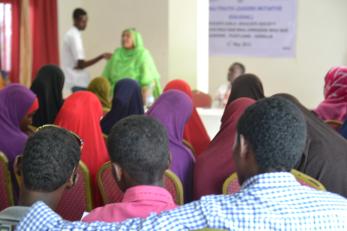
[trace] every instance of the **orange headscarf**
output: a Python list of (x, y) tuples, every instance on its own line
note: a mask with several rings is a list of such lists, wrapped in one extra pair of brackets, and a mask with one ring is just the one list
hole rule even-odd
[[(195, 107), (194, 106), (193, 110), (191, 118), (190, 118), (185, 126), (184, 133), (184, 139), (188, 141), (193, 147), (195, 151), (197, 156), (201, 154), (204, 150), (206, 150), (209, 144), (210, 140), (209, 136)], [(191, 98), (192, 98), (192, 91), (189, 85), (185, 81), (181, 80), (173, 80), (168, 83), (165, 88), (164, 91), (165, 92), (172, 89), (179, 90), (185, 93)]]
[(100, 125), (100, 120), (103, 114), (102, 107), (100, 102), (96, 95), (87, 91), (80, 91), (73, 94), (66, 99), (56, 118), (55, 124), (71, 131), (79, 135), (82, 139), (84, 143), (81, 155), (81, 159), (87, 166), (90, 172), (92, 184), (92, 188), (94, 199), (94, 206), (101, 206), (101, 199), (96, 182), (96, 178), (97, 172), (103, 164), (109, 160), (108, 152), (107, 151), (105, 141), (103, 137)]

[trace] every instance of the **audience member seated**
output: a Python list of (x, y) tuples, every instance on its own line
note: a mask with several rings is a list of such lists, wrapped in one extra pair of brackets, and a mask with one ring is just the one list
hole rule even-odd
[(120, 80), (126, 78), (131, 78), (137, 81), (141, 87), (144, 100), (144, 104), (149, 105), (152, 103), (152, 96), (157, 97), (161, 94), (160, 76), (150, 52), (144, 46), (142, 37), (140, 33), (134, 29), (128, 29), (123, 31), (122, 36), (122, 47), (115, 50), (111, 59), (107, 63), (102, 74), (110, 83), (113, 90), (116, 83)]
[(314, 111), (317, 115), (317, 116), (323, 120), (332, 120), (345, 121), (347, 118), (347, 67), (334, 67), (327, 73), (325, 77), (324, 94), (324, 99)]
[(220, 108), (224, 108), (226, 105), (228, 101), (228, 99), (230, 95), (233, 81), (238, 77), (244, 74), (246, 70), (244, 65), (242, 63), (234, 62), (229, 68), (227, 78), (228, 83), (224, 83), (218, 87), (217, 93), (215, 98), (216, 100), (216, 106)]
[[(190, 143), (193, 147), (197, 155), (200, 155), (203, 151), (207, 149), (210, 139), (202, 121), (195, 107), (193, 107), (193, 111), (191, 116), (187, 123), (186, 124), (184, 130), (184, 139)], [(166, 86), (164, 90), (164, 92), (175, 89), (175, 90), (179, 90), (185, 93), (192, 99), (192, 92), (190, 87), (188, 83), (183, 80), (174, 80), (169, 82)]]
[(84, 142), (81, 156), (81, 160), (85, 163), (89, 170), (92, 183), (92, 191), (94, 206), (101, 206), (101, 196), (96, 183), (96, 176), (97, 172), (103, 164), (109, 160), (108, 153), (106, 147), (105, 141), (103, 137), (100, 125), (100, 120), (103, 114), (101, 104), (98, 98), (93, 93), (86, 91), (80, 91), (73, 94), (66, 99), (56, 119), (55, 124), (78, 134)]
[(32, 122), (32, 118), (34, 114), (38, 108), (38, 101), (34, 93), (25, 87), (19, 84), (11, 84), (0, 91), (0, 151), (4, 152), (8, 159), (10, 168), (12, 168), (14, 161), (17, 155), (23, 153), (24, 147), (28, 137), (29, 136), (25, 133), (29, 131), (28, 127)]
[(108, 148), (114, 174), (115, 180), (120, 188), (125, 194), (122, 202), (111, 204), (95, 209), (87, 216), (82, 220), (87, 222), (98, 221), (104, 221), (108, 222), (117, 221), (121, 221), (130, 218), (140, 217), (144, 218), (155, 212), (156, 213), (175, 208), (176, 206), (171, 195), (163, 186), (163, 177), (165, 170), (169, 167), (170, 161), (167, 136), (165, 128), (158, 122), (150, 117), (142, 116), (132, 116), (123, 119), (114, 125), (108, 138)]
[(308, 130), (308, 137), (305, 149), (300, 160), (297, 164), (295, 168), (300, 171), (318, 180), (325, 186), (327, 190), (341, 195), (347, 198), (347, 178), (345, 174), (347, 163), (347, 157), (346, 153), (347, 147), (347, 141), (344, 139), (335, 131), (318, 118), (310, 111), (306, 108), (293, 96), (285, 94), (279, 94), (275, 96), (285, 98), (293, 103), (301, 110), (305, 117)]
[(239, 98), (244, 97), (250, 98), (256, 100), (258, 100), (264, 98), (264, 91), (262, 83), (260, 79), (256, 76), (252, 74), (245, 74), (235, 79), (237, 80), (233, 81), (231, 93), (227, 104), (228, 104)]
[(44, 65), (39, 71), (35, 79), (32, 84), (31, 89), (36, 95), (39, 101), (39, 109), (35, 114), (33, 118), (33, 125), (37, 127), (41, 126), (45, 124), (50, 124), (54, 123), (55, 118), (59, 111), (63, 103), (63, 88), (65, 79), (64, 74), (61, 69), (57, 66), (53, 65)]
[(115, 124), (120, 120), (130, 115), (136, 115), (134, 114), (140, 115), (144, 114), (144, 108), (143, 101), (141, 93), (141, 89), (139, 85), (135, 80), (129, 79), (122, 79), (116, 83), (114, 90), (111, 110), (105, 116), (101, 121), (102, 130), (104, 134), (109, 134), (112, 127)]
[(10, 207), (0, 212), (0, 224), (16, 225), (23, 216), (27, 213), (31, 205), (38, 201), (42, 201), (52, 209), (55, 210), (60, 199), (65, 189), (73, 186), (76, 179), (76, 171), (80, 157), (80, 148), (77, 139), (74, 135), (62, 128), (48, 126), (41, 129), (28, 139), (23, 155), (17, 157), (15, 168), (16, 173), (20, 178), (22, 183), (19, 202), (17, 206)]
[(189, 202), (192, 198), (193, 182), (193, 172), (195, 159), (191, 151), (186, 148), (183, 143), (183, 136), (184, 128), (192, 113), (192, 100), (183, 92), (176, 90), (169, 90), (161, 95), (150, 109), (147, 114), (162, 123), (166, 128), (169, 140), (169, 147), (172, 160), (170, 169), (179, 177), (183, 185), (184, 191), (185, 202)]
[(89, 84), (87, 89), (95, 94), (99, 99), (101, 103), (104, 110), (108, 110), (111, 108), (110, 97), (109, 98), (110, 95), (111, 87), (108, 81), (103, 77), (96, 77), (98, 78), (94, 78)]
[[(284, 99), (274, 97), (261, 100), (248, 108), (239, 120), (237, 128), (237, 136), (233, 152), (233, 156), (239, 181), (241, 185), (241, 191), (232, 195), (207, 196), (197, 201), (183, 206), (174, 210), (151, 216), (146, 219), (132, 219), (122, 223), (72, 223), (65, 221), (41, 202), (36, 203), (19, 225), (19, 230), (29, 227), (33, 230), (46, 230), (50, 229), (59, 230), (138, 230), (169, 230), (193, 230), (205, 228), (215, 228), (227, 230), (347, 230), (347, 200), (339, 195), (324, 191), (320, 191), (301, 185), (289, 171), (300, 159), (306, 145), (307, 133), (305, 118), (301, 112), (295, 105)], [(231, 146), (233, 141), (229, 140)]]
[(211, 142), (206, 151), (205, 151), (197, 158), (194, 171), (194, 198), (198, 200), (201, 196), (215, 194), (222, 194), (222, 187), (226, 178), (236, 171), (234, 161), (232, 157), (232, 143), (235, 139), (237, 122), (247, 107), (255, 103), (255, 100), (248, 98), (240, 98), (227, 105), (221, 120), (221, 129)]

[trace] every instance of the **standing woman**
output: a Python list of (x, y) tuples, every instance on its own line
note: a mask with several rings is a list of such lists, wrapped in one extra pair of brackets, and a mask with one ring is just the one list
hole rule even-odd
[(334, 67), (327, 73), (325, 78), (324, 95), (324, 101), (320, 103), (318, 107), (314, 111), (319, 118), (323, 120), (337, 120), (342, 122), (347, 119), (347, 67)]
[(58, 66), (52, 65), (44, 65), (39, 71), (35, 79), (32, 84), (31, 89), (37, 96), (39, 101), (39, 109), (35, 114), (33, 118), (33, 125), (37, 127), (41, 126), (45, 124), (50, 124), (54, 123), (55, 118), (59, 111), (63, 103), (63, 97), (62, 93), (65, 79), (64, 75), (62, 71)]
[(112, 102), (112, 107), (109, 113), (108, 112), (101, 121), (101, 125), (103, 133), (108, 135), (111, 129), (115, 123), (124, 118), (131, 115), (144, 115), (144, 110), (143, 101), (141, 93), (141, 89), (137, 82), (131, 79), (123, 79), (116, 83), (114, 90), (114, 96)]
[(144, 99), (147, 104), (153, 101), (152, 95), (156, 98), (160, 95), (161, 91), (160, 81), (160, 77), (153, 59), (149, 51), (144, 47), (142, 37), (140, 33), (134, 29), (128, 29), (122, 32), (122, 47), (115, 50), (111, 59), (107, 62), (102, 75), (107, 78), (111, 85), (112, 90), (119, 80), (126, 78), (131, 78), (137, 81), (140, 85), (142, 89), (142, 94)]
[(192, 100), (183, 92), (175, 90), (171, 90), (162, 94), (150, 109), (147, 114), (152, 117), (158, 120), (167, 130), (169, 141), (169, 147), (171, 155), (171, 164), (170, 168), (180, 179), (183, 185), (185, 202), (189, 202), (192, 200), (193, 180), (194, 163), (195, 161), (194, 157), (190, 150), (183, 145), (183, 136), (184, 126), (191, 116), (192, 110)]
[[(185, 126), (184, 131), (184, 139), (188, 141), (193, 147), (196, 153), (196, 155), (200, 155), (202, 152), (206, 150), (209, 144), (210, 140), (210, 138), (197, 111), (195, 107), (193, 107), (193, 110), (192, 115), (189, 120)], [(182, 80), (174, 80), (169, 82), (166, 86), (164, 90), (164, 92), (174, 89), (179, 90), (183, 92), (189, 96), (192, 100), (192, 92), (190, 87), (187, 82), (186, 82)]]
[(101, 196), (96, 183), (96, 178), (97, 172), (103, 164), (109, 160), (108, 154), (100, 125), (100, 120), (103, 114), (101, 103), (97, 97), (93, 93), (86, 91), (80, 91), (73, 94), (66, 99), (56, 119), (55, 124), (71, 131), (79, 135), (84, 142), (81, 154), (81, 159), (87, 166), (90, 172), (91, 177), (92, 189), (94, 200), (94, 206), (101, 206)]

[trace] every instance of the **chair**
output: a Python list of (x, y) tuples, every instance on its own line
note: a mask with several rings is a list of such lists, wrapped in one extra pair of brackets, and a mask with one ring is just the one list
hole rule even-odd
[[(97, 182), (104, 204), (114, 203), (122, 201), (123, 197), (123, 192), (119, 188), (113, 177), (112, 173), (111, 162), (107, 162), (102, 166), (98, 172), (97, 177)], [(164, 187), (168, 190), (174, 199), (176, 204), (181, 205), (184, 203), (183, 188), (182, 184), (177, 176), (170, 170), (166, 170), (165, 173), (164, 183)]]
[(196, 152), (194, 148), (187, 140), (183, 140), (183, 142), (184, 146), (188, 148), (191, 152), (193, 155), (195, 160)]
[(74, 186), (70, 189), (65, 190), (61, 199), (57, 207), (56, 212), (61, 215), (64, 219), (72, 221), (80, 220), (82, 216), (85, 211), (91, 211), (93, 207), (92, 204), (92, 200), (89, 171), (85, 164), (81, 161), (80, 161), (77, 173), (77, 180)]
[(38, 128), (32, 125), (28, 125), (28, 130), (29, 128), (30, 132), (35, 133), (37, 129)]
[(338, 131), (341, 127), (343, 124), (343, 122), (336, 120), (328, 120), (324, 121), (324, 122), (335, 130)]
[[(310, 187), (319, 190), (324, 191), (326, 190), (324, 186), (320, 182), (313, 178), (297, 170), (293, 169), (292, 168), (291, 172), (295, 177), (298, 182), (302, 185)], [(224, 182), (222, 190), (223, 194), (233, 194), (240, 191), (240, 187), (237, 176), (237, 175), (236, 171), (235, 173), (231, 174)]]
[(6, 156), (1, 152), (0, 153), (0, 211), (1, 211), (6, 208), (14, 205), (14, 199), (12, 185), (11, 176), (8, 167), (8, 160)]
[(192, 100), (195, 107), (210, 108), (211, 108), (212, 104), (212, 97), (210, 95), (197, 90), (193, 90), (195, 91), (192, 91)]

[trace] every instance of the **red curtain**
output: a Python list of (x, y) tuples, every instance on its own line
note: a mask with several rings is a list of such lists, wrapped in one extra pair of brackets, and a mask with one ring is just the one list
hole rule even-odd
[(33, 56), (32, 76), (35, 77), (38, 71), (42, 65), (49, 64), (59, 64), (59, 56), (58, 33), (58, 28), (57, 5), (57, 0), (30, 0), (31, 12), (31, 19), (33, 46), (32, 48)]
[[(11, 4), (12, 17), (11, 18), (12, 22), (12, 26), (11, 31), (12, 29), (11, 42), (11, 63), (9, 72), (10, 80), (13, 82), (19, 82), (19, 30), (19, 26), (20, 6), (20, 0), (0, 0), (1, 3), (6, 3)], [(2, 49), (6, 49), (4, 46)], [(3, 22), (6, 23), (6, 21)]]

